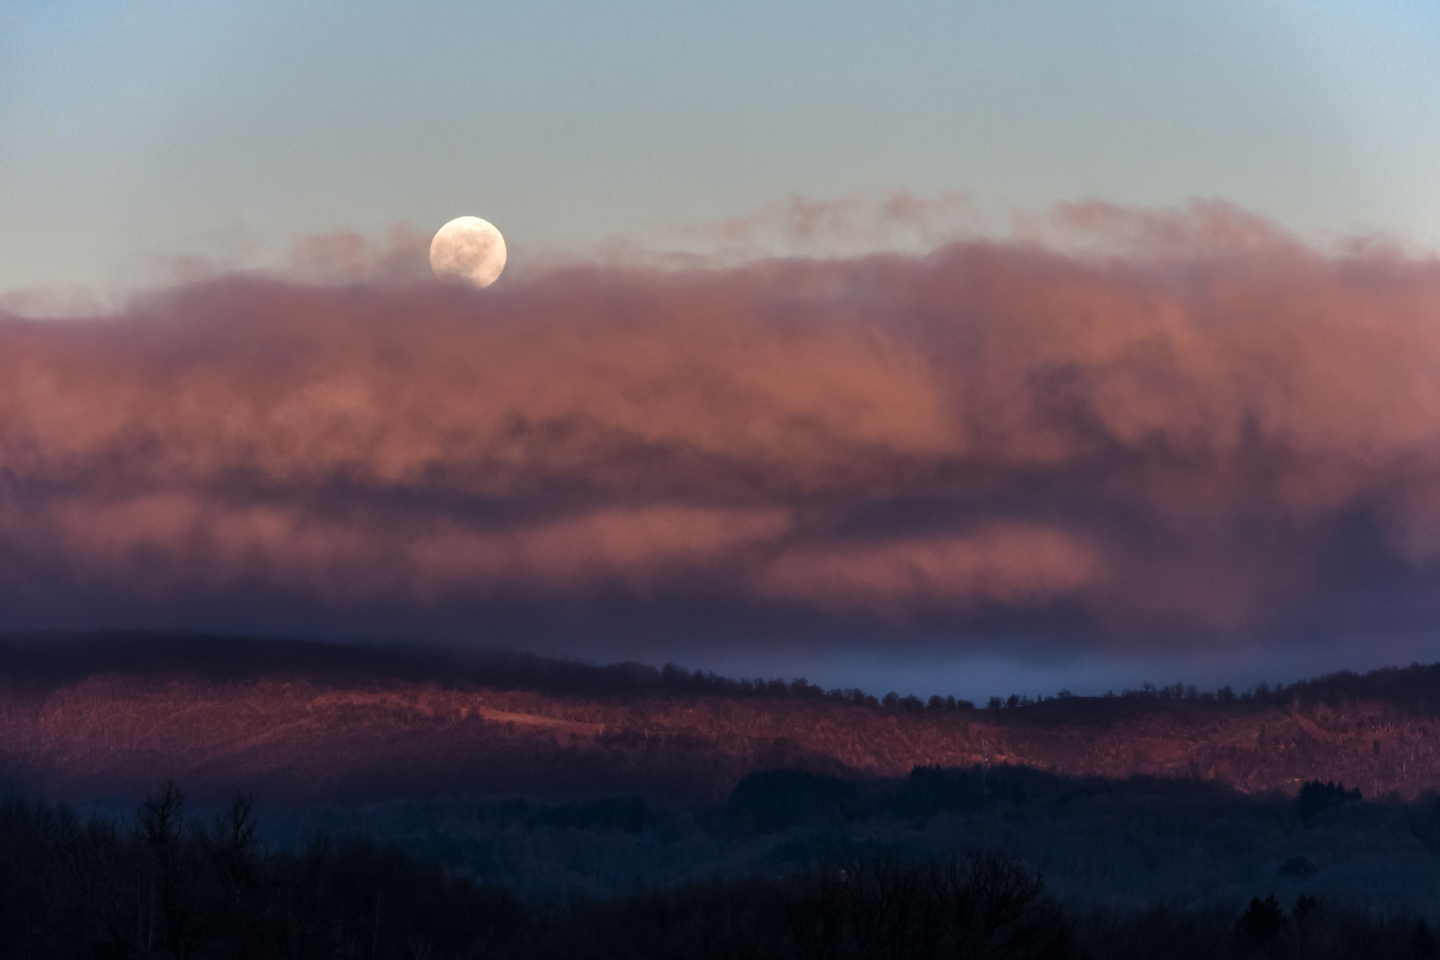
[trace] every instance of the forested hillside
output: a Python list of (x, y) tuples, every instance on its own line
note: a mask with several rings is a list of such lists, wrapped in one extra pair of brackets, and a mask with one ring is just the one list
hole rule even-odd
[(1065, 776), (1157, 776), (1216, 782), (1246, 792), (1295, 793), (1305, 780), (1341, 780), (1371, 797), (1417, 798), (1440, 791), (1440, 667), (1420, 667), (1332, 677), (1284, 688), (1202, 694), (1179, 685), (1102, 697), (1009, 698), (979, 708), (952, 699), (878, 698), (860, 691), (824, 691), (803, 681), (739, 681), (630, 664), (604, 668), (524, 657), (461, 658), (278, 642), (124, 636), (14, 643), (0, 651), (0, 770), (14, 789), (62, 798), (138, 793), (168, 776), (197, 792), (255, 789), (277, 800), (364, 799), (464, 790), (564, 795), (621, 793), (720, 800), (750, 771), (784, 766), (853, 778), (905, 776), (914, 766), (1026, 766)]

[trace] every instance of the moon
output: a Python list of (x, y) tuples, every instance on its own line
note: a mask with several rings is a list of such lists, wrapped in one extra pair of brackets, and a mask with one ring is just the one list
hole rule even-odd
[(487, 287), (499, 277), (504, 268), (507, 257), (506, 245), (500, 232), (488, 221), (472, 216), (462, 216), (447, 223), (435, 234), (430, 247), (430, 263), (435, 276), (443, 282), (468, 284), (480, 288)]

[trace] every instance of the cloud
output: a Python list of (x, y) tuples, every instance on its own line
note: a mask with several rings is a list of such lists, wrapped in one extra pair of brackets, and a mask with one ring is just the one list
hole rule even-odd
[(288, 272), (292, 279), (320, 283), (392, 282), (421, 280), (430, 276), (429, 257), (430, 235), (417, 230), (413, 224), (401, 222), (391, 226), (382, 242), (377, 243), (354, 231), (341, 231), (304, 237), (292, 245), (288, 261)]
[(766, 257), (856, 258), (882, 251), (921, 254), (948, 243), (979, 237), (991, 226), (989, 217), (963, 193), (948, 191), (924, 197), (905, 189), (861, 191), (837, 198), (819, 199), (796, 194), (744, 214), (715, 219), (650, 223), (623, 235), (610, 237), (582, 253), (549, 251), (521, 258), (532, 269), (550, 269), (582, 263), (635, 266), (663, 270), (736, 268)]
[(1102, 562), (1094, 551), (1057, 530), (1014, 524), (990, 526), (966, 535), (890, 538), (871, 544), (826, 544), (800, 547), (782, 553), (765, 570), (762, 589), (771, 595), (841, 612), (872, 611), (899, 618), (916, 608), (978, 603), (1025, 603), (1067, 595), (1096, 584), (1103, 575)]
[(932, 196), (918, 196), (905, 189), (879, 192), (860, 192), (836, 199), (816, 199), (798, 195), (765, 206), (749, 214), (707, 221), (652, 226), (648, 240), (669, 250), (696, 248), (731, 257), (755, 256), (762, 253), (819, 256), (846, 256), (883, 249), (928, 250), (966, 234), (975, 234), (985, 219), (966, 195), (948, 191)]
[(579, 639), (617, 597), (633, 612), (696, 609), (738, 622), (969, 636), (1044, 622), (1058, 642), (1113, 643), (1243, 636), (1264, 631), (1436, 625), (1440, 542), (1440, 262), (1373, 243), (1320, 251), (1241, 210), (1214, 203), (1160, 213), (1078, 205), (1018, 227), (1012, 239), (957, 241), (930, 251), (663, 270), (643, 262), (574, 263), (523, 272), (484, 292), (443, 288), (415, 268), (416, 235), (400, 227), (381, 249), (341, 234), (297, 245), (290, 279), (227, 274), (148, 293), (112, 315), (73, 321), (0, 316), (0, 587), (9, 598), (4, 623), (44, 626), (123, 596), (129, 609), (189, 610), (206, 597), (200, 628), (272, 613), (277, 628), (384, 608), (397, 620), (442, 608), (458, 623), (517, 602), (564, 613)]

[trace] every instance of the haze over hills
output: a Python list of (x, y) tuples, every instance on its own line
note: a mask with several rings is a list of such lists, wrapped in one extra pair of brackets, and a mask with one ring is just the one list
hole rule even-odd
[(915, 767), (1028, 767), (1064, 777), (1160, 777), (1209, 782), (1244, 793), (1294, 794), (1306, 780), (1339, 780), (1372, 796), (1410, 800), (1440, 792), (1440, 759), (1431, 734), (1440, 723), (1440, 665), (1337, 675), (1284, 687), (1204, 694), (1180, 685), (1103, 697), (1013, 698), (984, 705), (824, 690), (801, 681), (740, 681), (633, 663), (599, 667), (522, 655), (473, 655), (246, 639), (132, 634), (13, 639), (0, 647), (0, 768), (11, 789), (58, 799), (137, 795), (168, 776), (202, 796), (242, 788), (282, 801), (368, 800), (464, 792), (575, 798), (621, 792), (660, 798), (718, 801), (750, 772), (785, 767), (859, 780), (904, 777)]

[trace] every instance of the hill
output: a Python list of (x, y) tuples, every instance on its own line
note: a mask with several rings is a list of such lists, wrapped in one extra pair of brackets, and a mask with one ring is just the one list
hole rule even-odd
[(1415, 798), (1440, 792), (1440, 757), (1431, 734), (1440, 728), (1440, 665), (1331, 676), (1282, 688), (1203, 694), (1180, 686), (1101, 697), (1064, 696), (979, 708), (950, 699), (876, 698), (859, 691), (824, 691), (803, 681), (741, 681), (633, 664), (600, 667), (519, 655), (470, 656), (297, 642), (133, 634), (97, 634), (74, 637), (14, 638), (0, 645), (0, 773), (14, 789), (55, 799), (135, 795), (169, 776), (202, 795), (239, 787), (287, 801), (399, 798), (454, 792), (570, 797), (623, 792), (658, 798), (722, 799), (749, 772), (782, 766), (853, 779), (903, 777), (916, 766), (1023, 766), (1066, 777), (1162, 777), (1211, 782), (1246, 793), (1295, 793), (1306, 780), (1340, 780), (1372, 797)]

